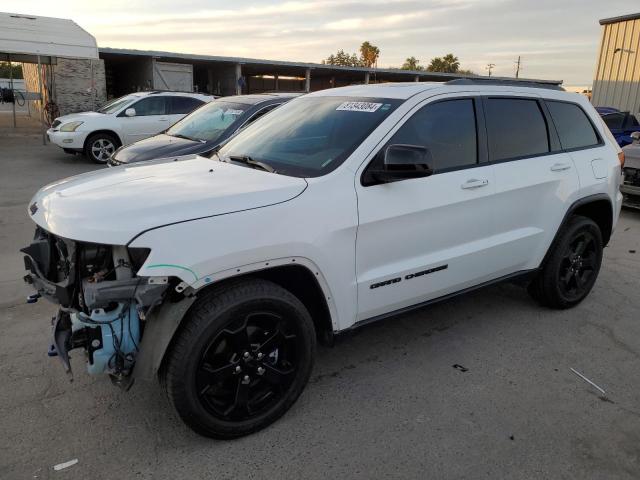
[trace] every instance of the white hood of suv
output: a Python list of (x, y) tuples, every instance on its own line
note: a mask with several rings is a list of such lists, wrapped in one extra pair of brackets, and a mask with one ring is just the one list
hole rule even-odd
[(33, 220), (44, 229), (64, 238), (94, 243), (124, 245), (142, 231), (172, 223), (252, 209), (284, 202), (295, 197), (304, 191), (307, 185), (305, 180), (212, 160), (197, 156), (190, 156), (177, 161), (168, 160), (145, 162), (101, 170), (67, 178), (44, 187), (34, 196), (29, 207)]

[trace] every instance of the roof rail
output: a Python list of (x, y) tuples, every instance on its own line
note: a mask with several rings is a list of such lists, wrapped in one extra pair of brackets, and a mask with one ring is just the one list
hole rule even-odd
[(472, 78), (461, 78), (444, 82), (448, 85), (485, 85), (508, 86), (513, 86), (533, 88), (541, 88), (562, 91), (566, 90), (556, 83), (548, 81), (519, 80), (513, 79)]

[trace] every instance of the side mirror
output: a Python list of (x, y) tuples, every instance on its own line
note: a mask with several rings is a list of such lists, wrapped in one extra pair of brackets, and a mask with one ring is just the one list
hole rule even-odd
[(127, 108), (124, 113), (125, 113), (125, 116), (130, 117), (134, 117), (136, 116), (136, 112), (135, 108)]
[(376, 170), (371, 172), (374, 180), (378, 183), (388, 183), (407, 179), (420, 178), (430, 176), (433, 172), (432, 166), (434, 161), (428, 148), (416, 145), (396, 144), (390, 145), (384, 151), (383, 170)]
[(631, 133), (630, 137), (632, 138), (634, 144), (640, 144), (640, 131), (636, 131), (636, 132)]

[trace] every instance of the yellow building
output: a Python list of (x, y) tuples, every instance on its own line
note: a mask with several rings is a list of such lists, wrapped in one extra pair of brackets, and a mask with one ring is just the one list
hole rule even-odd
[(596, 106), (607, 106), (616, 108), (636, 114), (640, 111), (640, 13), (599, 20), (599, 22), (603, 27), (600, 50), (593, 85), (592, 103)]

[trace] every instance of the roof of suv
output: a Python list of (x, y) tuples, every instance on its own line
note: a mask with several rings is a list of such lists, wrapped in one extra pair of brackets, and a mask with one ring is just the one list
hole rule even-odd
[(150, 91), (131, 92), (128, 96), (145, 97), (145, 96), (158, 95), (162, 96), (165, 95), (177, 96), (196, 97), (194, 98), (203, 97), (210, 97), (215, 98), (215, 96), (210, 94), (195, 92), (166, 91), (164, 90), (152, 90)]
[(309, 94), (311, 96), (335, 96), (381, 98), (407, 99), (419, 93), (438, 89), (446, 91), (502, 90), (512, 91), (520, 89), (549, 92), (549, 90), (564, 91), (561, 87), (551, 83), (537, 83), (520, 81), (502, 82), (481, 81), (466, 82), (406, 82), (356, 85), (323, 90)]

